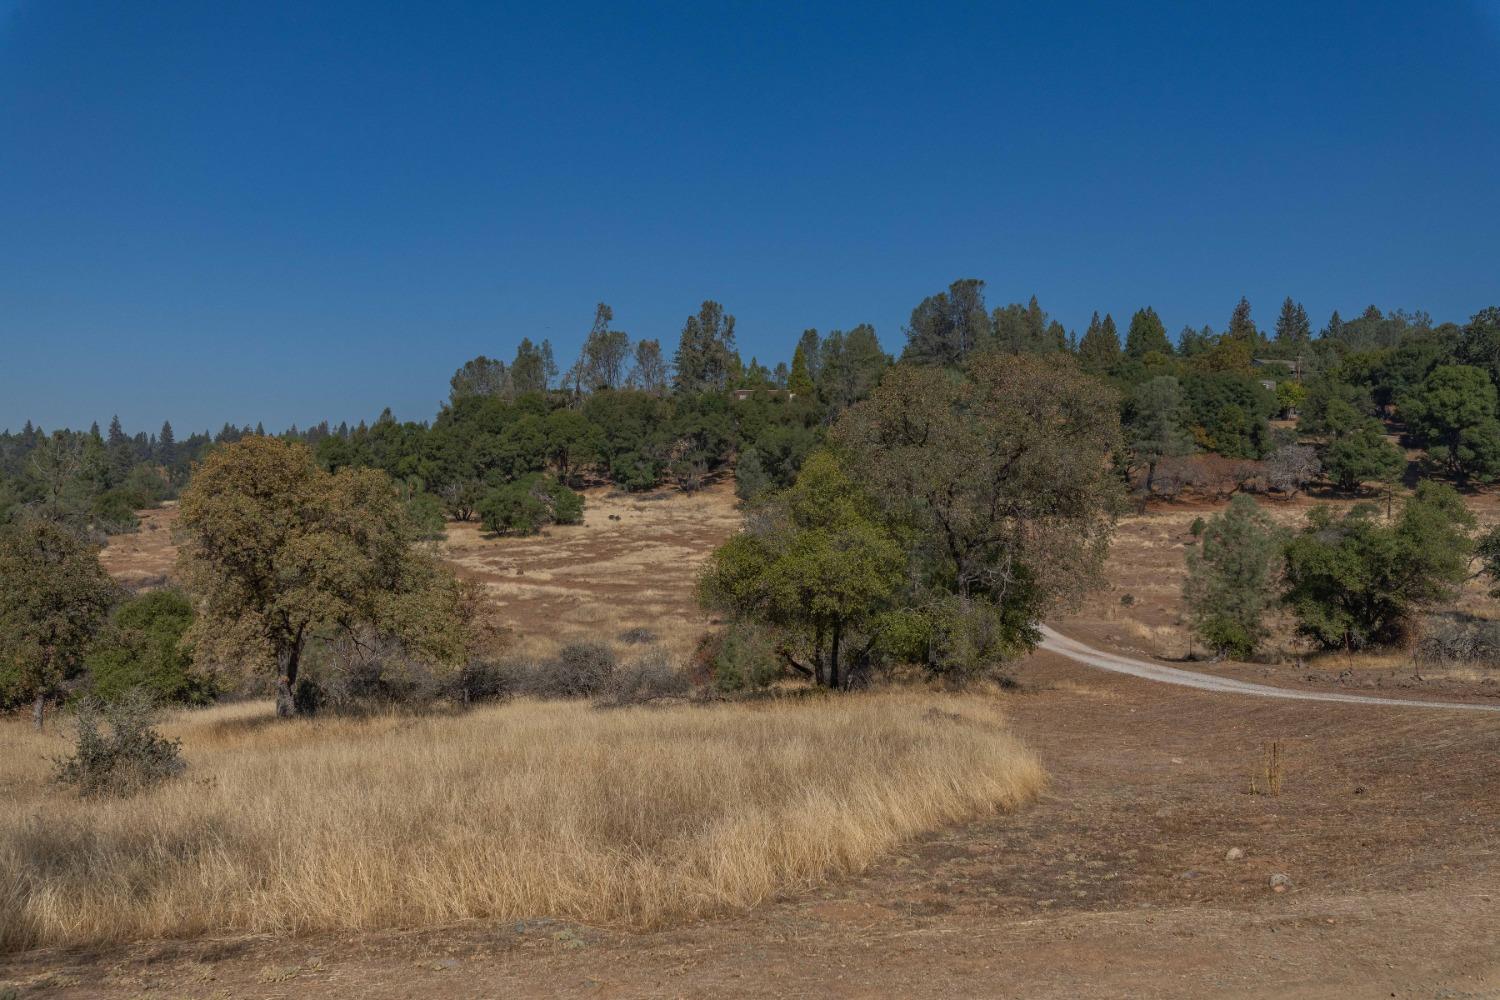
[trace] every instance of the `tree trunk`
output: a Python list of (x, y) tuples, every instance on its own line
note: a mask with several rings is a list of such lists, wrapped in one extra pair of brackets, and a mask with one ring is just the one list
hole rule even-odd
[(1148, 463), (1147, 475), (1144, 485), (1144, 491), (1148, 500), (1152, 494), (1155, 474), (1158, 462), (1152, 461)]
[(838, 689), (840, 685), (839, 668), (841, 629), (839, 624), (835, 623), (832, 633), (830, 658), (828, 676), (828, 686), (832, 689)]
[(42, 731), (44, 726), (45, 707), (46, 697), (45, 692), (38, 692), (35, 698), (33, 708), (33, 714), (34, 724), (37, 731)]
[(278, 717), (287, 718), (297, 715), (295, 691), (300, 659), (300, 640), (278, 652), (278, 675), (276, 691), (276, 709)]

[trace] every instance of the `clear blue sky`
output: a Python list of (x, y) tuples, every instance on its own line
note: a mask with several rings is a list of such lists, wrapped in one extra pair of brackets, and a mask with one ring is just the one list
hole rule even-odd
[(1150, 302), (1174, 333), (1185, 323), (1222, 326), (1242, 293), (1264, 326), (1290, 293), (1322, 324), (1331, 309), (1415, 307), (1460, 322), (1500, 296), (1500, 0), (1423, 3), (1148, 4), (514, 4), (0, 1), (0, 427), (82, 425), (119, 413), (129, 430), (264, 421), (267, 427), (374, 416), (387, 404), (404, 420), (432, 417), (454, 367), (479, 352), (508, 358), (520, 336), (551, 337), (564, 362), (575, 352), (599, 299), (614, 305), (618, 328), (674, 346), (684, 317), (709, 296), (736, 314), (743, 355), (785, 359), (799, 331), (872, 322), (892, 350), (913, 304), (958, 276), (986, 278), (992, 305), (1036, 295), (1069, 328), (1081, 328), (1094, 308), (1122, 317)]

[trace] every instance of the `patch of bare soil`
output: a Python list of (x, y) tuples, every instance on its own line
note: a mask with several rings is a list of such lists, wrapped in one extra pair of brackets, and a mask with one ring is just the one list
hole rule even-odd
[[(1005, 696), (1013, 724), (1048, 764), (1055, 781), (1038, 805), (924, 837), (861, 875), (819, 891), (779, 899), (748, 912), (647, 934), (608, 931), (549, 920), (281, 940), (247, 937), (15, 956), (0, 971), (24, 996), (385, 997), (577, 996), (581, 997), (826, 996), (1478, 997), (1500, 995), (1500, 962), (1491, 943), (1499, 908), (1500, 720), (1445, 713), (1235, 698), (1104, 674), (1040, 653), (1016, 669), (1024, 693)], [(1249, 792), (1269, 742), (1279, 743), (1284, 763), (1279, 797)], [(1272, 890), (1272, 874), (1290, 878), (1285, 892)]]
[(169, 584), (175, 569), (177, 548), (173, 535), (177, 525), (178, 509), (175, 502), (168, 502), (160, 508), (138, 512), (141, 527), (135, 532), (112, 536), (99, 556), (105, 570), (131, 590), (151, 589)]

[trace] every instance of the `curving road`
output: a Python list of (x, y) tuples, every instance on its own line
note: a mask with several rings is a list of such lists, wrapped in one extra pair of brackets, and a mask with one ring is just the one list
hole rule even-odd
[(1335, 702), (1392, 707), (1438, 709), (1487, 712), (1500, 712), (1500, 705), (1389, 698), (1331, 692), (1300, 691), (1209, 675), (1099, 651), (1043, 625), (1041, 648), (1096, 668), (1154, 681), (1214, 692), (1293, 700)]

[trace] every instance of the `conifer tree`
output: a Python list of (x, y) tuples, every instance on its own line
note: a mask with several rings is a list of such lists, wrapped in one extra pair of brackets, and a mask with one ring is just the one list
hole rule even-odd
[(1080, 365), (1086, 371), (1097, 374), (1107, 372), (1120, 359), (1120, 345), (1113, 319), (1107, 314), (1102, 322), (1095, 311), (1083, 337), (1078, 346)]
[(1129, 358), (1140, 359), (1151, 353), (1155, 353), (1170, 357), (1172, 353), (1172, 347), (1160, 317), (1150, 305), (1133, 314), (1127, 335), (1125, 347), (1125, 353)]
[(688, 317), (683, 328), (675, 361), (675, 389), (680, 393), (692, 394), (725, 389), (738, 376), (739, 358), (735, 348), (734, 317), (726, 313), (722, 305), (712, 300), (705, 300), (697, 314)]
[(1251, 315), (1251, 307), (1248, 299), (1243, 296), (1232, 312), (1231, 318), (1224, 339), (1230, 341), (1247, 345), (1253, 353), (1259, 345), (1260, 337)]
[(1289, 295), (1284, 301), (1275, 326), (1275, 340), (1277, 344), (1285, 346), (1302, 347), (1310, 341), (1311, 335), (1310, 324), (1305, 310), (1300, 303), (1295, 303)]

